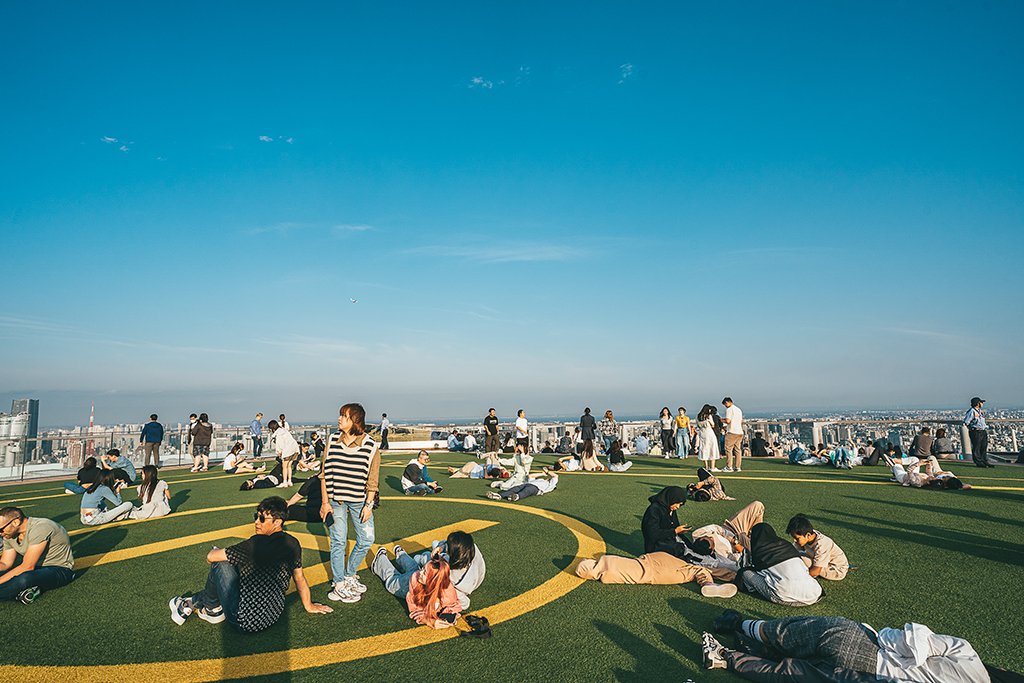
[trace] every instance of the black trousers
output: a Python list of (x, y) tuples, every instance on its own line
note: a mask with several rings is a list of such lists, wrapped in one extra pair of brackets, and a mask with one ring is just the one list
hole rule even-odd
[(989, 464), (987, 454), (987, 430), (969, 429), (969, 435), (971, 446), (973, 462), (980, 467), (985, 467)]

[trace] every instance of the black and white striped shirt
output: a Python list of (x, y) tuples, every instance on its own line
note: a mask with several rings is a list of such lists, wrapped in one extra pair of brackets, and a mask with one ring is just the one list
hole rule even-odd
[(358, 441), (351, 446), (345, 446), (340, 433), (332, 436), (327, 447), (324, 462), (323, 475), (328, 499), (341, 502), (358, 503), (370, 500), (377, 491), (380, 462), (377, 443), (366, 434)]

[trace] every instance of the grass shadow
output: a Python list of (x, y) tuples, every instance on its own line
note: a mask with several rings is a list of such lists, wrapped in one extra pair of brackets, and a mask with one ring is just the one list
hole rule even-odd
[[(900, 508), (913, 508), (937, 514), (949, 514), (958, 517), (968, 518), (984, 522), (991, 522), (1017, 525), (1019, 521), (994, 516), (986, 512), (943, 506), (901, 502), (851, 496), (844, 497), (854, 500), (860, 500), (872, 504), (885, 504)], [(973, 492), (967, 495), (975, 496)]]
[[(913, 524), (902, 520), (890, 521), (840, 511), (824, 509), (820, 512), (835, 515), (832, 519), (820, 515), (822, 519), (834, 525), (862, 534), (865, 528), (864, 522), (870, 522), (875, 525), (871, 533), (903, 543), (914, 543), (950, 553), (960, 553), (973, 556), (984, 560), (1017, 566), (1024, 564), (1024, 546), (1003, 540), (999, 541), (985, 539), (974, 533), (967, 533), (928, 524)], [(850, 518), (863, 522), (850, 522)], [(890, 528), (876, 526), (879, 524), (885, 525)]]
[(590, 521), (588, 524), (601, 535), (607, 545), (635, 556), (643, 554), (644, 547), (643, 536), (638, 523), (636, 529), (629, 533), (625, 533)]
[(385, 478), (385, 484), (397, 492), (402, 493), (403, 489), (401, 483), (401, 478), (391, 475)]
[[(593, 624), (609, 641), (636, 660), (636, 668), (632, 670), (617, 668), (611, 670), (617, 680), (626, 683), (645, 683), (663, 678), (672, 679), (679, 669), (678, 659), (653, 646), (646, 640), (630, 632), (618, 625), (596, 619)], [(699, 661), (701, 654), (699, 646), (691, 643), (690, 647), (679, 652), (682, 656)]]
[(169, 502), (172, 512), (176, 512), (182, 505), (188, 501), (191, 490), (190, 488), (176, 490)]
[(71, 511), (64, 513), (51, 517), (52, 521), (59, 523), (67, 519), (76, 517), (80, 515), (80, 512), (74, 511)]
[[(86, 556), (106, 554), (114, 550), (128, 535), (129, 528), (125, 527), (101, 527), (90, 533), (75, 539), (72, 549), (74, 555), (79, 556), (86, 555)], [(90, 568), (74, 569), (76, 580), (88, 572)], [(87, 544), (87, 550), (82, 547)]]

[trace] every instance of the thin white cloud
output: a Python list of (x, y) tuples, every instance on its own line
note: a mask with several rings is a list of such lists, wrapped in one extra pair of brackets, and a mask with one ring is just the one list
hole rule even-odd
[(297, 223), (293, 222), (280, 222), (272, 225), (255, 227), (247, 231), (251, 234), (258, 234), (271, 232), (275, 232), (285, 234), (293, 230), (308, 227), (308, 224)]
[(480, 88), (491, 89), (494, 87), (494, 83), (492, 81), (486, 80), (481, 77), (475, 77), (470, 80), (468, 87), (471, 88)]
[(373, 226), (362, 224), (345, 224), (334, 226), (333, 230), (340, 232), (360, 232), (370, 230), (374, 230)]
[(126, 145), (122, 145), (119, 149), (124, 152), (127, 153), (130, 151), (128, 147)]
[(289, 144), (293, 144), (294, 139), (291, 137), (288, 138), (284, 140)]
[(336, 341), (338, 340), (292, 335), (283, 339), (255, 339), (257, 343), (283, 349), (294, 354), (341, 360), (344, 355), (361, 355), (366, 353), (367, 349), (358, 345)]
[(162, 157), (157, 157), (157, 159), (155, 160), (162, 161), (166, 161), (166, 158)]
[(525, 245), (426, 245), (406, 250), (406, 253), (415, 253), (434, 256), (454, 257), (486, 263), (568, 261), (578, 259), (585, 251), (578, 248), (555, 244), (532, 243)]
[(104, 136), (105, 137), (101, 137), (101, 142), (102, 141), (109, 144), (118, 142), (116, 138), (115, 138)]
[(515, 79), (515, 85), (518, 86), (523, 84), (530, 80), (530, 67), (525, 66), (520, 68)]
[(272, 138), (268, 136), (259, 136), (259, 140), (261, 141), (268, 142), (273, 142)]
[(634, 76), (634, 65), (628, 63), (622, 65), (619, 67), (620, 75), (620, 79), (617, 84), (621, 84)]

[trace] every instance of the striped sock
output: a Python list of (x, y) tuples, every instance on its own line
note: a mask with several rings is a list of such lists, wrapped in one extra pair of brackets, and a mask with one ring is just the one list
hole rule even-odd
[(759, 642), (766, 642), (760, 637), (761, 625), (765, 622), (762, 620), (744, 620), (742, 624), (742, 630), (743, 634)]

